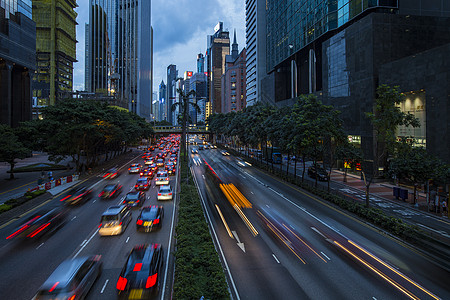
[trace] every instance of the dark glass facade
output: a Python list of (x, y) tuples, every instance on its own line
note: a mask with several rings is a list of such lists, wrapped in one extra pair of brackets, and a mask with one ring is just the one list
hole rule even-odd
[(367, 10), (375, 8), (398, 8), (398, 0), (289, 0), (283, 1), (273, 0), (269, 0), (267, 4), (267, 69), (269, 72), (286, 59), (312, 42), (327, 32), (336, 29)]

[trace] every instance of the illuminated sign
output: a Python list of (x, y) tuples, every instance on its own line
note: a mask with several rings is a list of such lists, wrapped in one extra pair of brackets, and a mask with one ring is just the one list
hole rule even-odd
[(188, 71), (187, 74), (188, 77), (192, 77), (193, 73), (192, 71)]

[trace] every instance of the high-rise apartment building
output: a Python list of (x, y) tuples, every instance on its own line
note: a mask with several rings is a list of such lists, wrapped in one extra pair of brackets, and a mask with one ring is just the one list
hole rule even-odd
[(36, 27), (35, 23), (32, 19), (32, 11), (31, 0), (4, 0), (0, 2), (0, 107), (0, 123), (9, 125), (13, 127), (18, 126), (20, 122), (31, 120), (32, 115), (31, 78), (35, 70), (36, 48)]
[(153, 37), (151, 23), (151, 1), (123, 0), (90, 0), (89, 43), (89, 64), (86, 68), (91, 74), (86, 87), (91, 92), (102, 93), (114, 96), (118, 105), (125, 107), (150, 121), (152, 110), (152, 41)]
[(178, 72), (175, 65), (172, 64), (167, 67), (167, 78), (166, 103), (167, 103), (166, 107), (166, 111), (167, 121), (171, 123), (172, 124), (174, 124), (175, 118), (175, 114), (171, 109), (172, 105), (176, 100), (176, 83), (178, 76)]
[(266, 0), (246, 0), (246, 50), (246, 89), (246, 105), (250, 106), (259, 101), (264, 101), (262, 102), (273, 104), (274, 100), (269, 95), (265, 94), (261, 88), (262, 79), (267, 76), (266, 63)]
[(221, 113), (222, 106), (221, 95), (221, 78), (225, 70), (226, 55), (230, 55), (230, 45), (229, 32), (223, 30), (223, 23), (219, 22), (214, 29), (215, 33), (207, 37), (207, 53), (206, 57), (207, 65), (207, 74), (208, 78), (207, 85), (208, 98), (211, 103), (211, 113)]
[[(408, 131), (404, 128), (399, 128), (398, 137), (413, 136), (419, 145), (449, 161), (450, 157), (450, 137), (444, 137), (438, 133), (450, 131), (448, 117), (441, 111), (450, 111), (450, 102), (448, 98), (450, 91), (450, 80), (442, 80), (450, 77), (450, 69), (444, 62), (448, 55), (444, 54), (450, 43), (450, 8), (445, 0), (428, 1), (390, 0), (334, 1), (324, 0), (290, 1), (281, 2), (267, 1), (266, 19), (267, 23), (267, 82), (263, 78), (262, 91), (273, 98), (277, 106), (292, 105), (300, 94), (316, 94), (325, 104), (332, 105), (341, 112), (345, 128), (352, 142), (362, 148), (366, 158), (370, 160), (380, 156), (376, 147), (373, 127), (365, 113), (373, 111), (376, 89), (380, 84), (387, 83), (392, 86), (400, 84), (400, 90), (410, 99), (400, 106), (404, 111), (413, 113), (421, 121), (421, 130)], [(430, 65), (441, 66), (429, 73)]]
[(74, 9), (78, 6), (75, 0), (56, 0), (52, 1), (44, 0), (32, 0), (33, 5), (32, 8), (33, 19), (36, 23), (36, 59), (37, 69), (33, 79), (33, 94), (37, 99), (38, 103), (42, 105), (53, 105), (57, 101), (67, 97), (72, 92), (73, 84), (73, 63), (76, 62), (76, 20), (77, 14)]
[(205, 112), (206, 106), (205, 106), (207, 98), (206, 87), (206, 83), (207, 77), (204, 72), (198, 72), (194, 73), (190, 79), (190, 85), (189, 90), (195, 91), (195, 95), (193, 98), (193, 102), (197, 104), (200, 108), (200, 112), (196, 111), (193, 108), (191, 111), (191, 118), (194, 122), (192, 123), (205, 122)]

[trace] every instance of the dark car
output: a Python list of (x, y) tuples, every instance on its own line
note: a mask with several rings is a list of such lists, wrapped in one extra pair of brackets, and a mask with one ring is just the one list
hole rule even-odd
[(143, 169), (145, 170), (141, 170), (140, 175), (142, 177), (147, 177), (151, 179), (152, 179), (154, 175), (154, 171), (151, 169)]
[(86, 187), (77, 187), (72, 189), (67, 193), (69, 194), (60, 200), (60, 201), (67, 205), (76, 205), (84, 203), (88, 201), (92, 198), (92, 190)]
[(158, 169), (158, 165), (157, 167), (156, 163), (154, 163), (150, 165), (149, 164), (148, 168), (154, 171), (156, 171)]
[(40, 300), (61, 299), (75, 300), (84, 299), (98, 277), (100, 276), (102, 269), (101, 255), (97, 255), (93, 256), (88, 256), (65, 260), (60, 264), (39, 289), (34, 299)]
[(161, 244), (151, 244), (149, 245), (143, 245), (135, 246), (130, 253), (117, 282), (116, 287), (119, 297), (123, 299), (143, 299), (148, 298), (157, 294), (161, 283), (159, 278), (161, 275), (163, 259), (163, 250)]
[(159, 167), (163, 167), (164, 165), (164, 159), (161, 158), (156, 160), (156, 165)]
[(167, 163), (166, 163), (165, 168), (167, 171), (170, 167), (171, 168), (175, 166), (173, 162), (169, 162)]
[(175, 157), (170, 157), (169, 160), (169, 162), (172, 162), (175, 166), (177, 163), (177, 158)]
[(136, 229), (139, 231), (149, 232), (157, 228), (160, 229), (162, 224), (161, 225), (164, 214), (163, 206), (152, 205), (154, 206), (143, 207), (140, 213), (140, 214), (137, 219), (136, 225)]
[(150, 179), (145, 177), (141, 177), (136, 181), (135, 188), (137, 190), (147, 190), (149, 189), (151, 184), (151, 180)]
[(60, 206), (55, 207), (47, 209), (43, 209), (33, 214), (24, 221), (20, 226), (15, 229), (13, 233), (9, 235), (6, 239), (10, 240), (15, 239), (38, 239), (43, 236), (52, 233), (58, 229), (63, 226), (66, 221), (68, 212), (67, 208)]
[(313, 165), (308, 168), (308, 175), (312, 178), (316, 178), (321, 181), (328, 181), (329, 178), (328, 175), (327, 171), (323, 168), (317, 165)]
[(126, 195), (123, 199), (122, 204), (124, 204), (128, 206), (129, 207), (142, 207), (142, 206), (145, 201), (145, 193), (141, 191), (133, 191), (135, 192), (130, 192), (126, 194)]
[(167, 167), (166, 170), (169, 176), (170, 175), (175, 175), (176, 173), (176, 167), (174, 166), (169, 166), (171, 167)]
[(113, 179), (117, 178), (120, 174), (119, 170), (116, 168), (112, 168), (110, 169), (106, 172), (104, 173), (103, 178), (108, 179)]
[(115, 197), (116, 197), (121, 193), (122, 189), (122, 185), (118, 184), (109, 184), (105, 186), (102, 191), (99, 195), (100, 198), (105, 199), (109, 199)]

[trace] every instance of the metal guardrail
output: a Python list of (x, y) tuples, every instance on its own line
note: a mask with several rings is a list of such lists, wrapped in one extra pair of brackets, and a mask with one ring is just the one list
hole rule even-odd
[[(165, 133), (181, 133), (182, 131), (182, 126), (154, 126), (153, 128), (155, 132), (160, 133), (164, 132)], [(206, 126), (188, 126), (186, 130), (190, 133), (207, 133), (209, 132)]]

